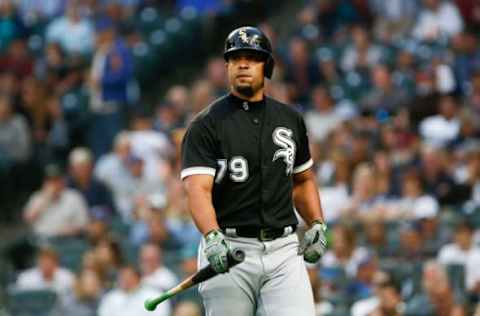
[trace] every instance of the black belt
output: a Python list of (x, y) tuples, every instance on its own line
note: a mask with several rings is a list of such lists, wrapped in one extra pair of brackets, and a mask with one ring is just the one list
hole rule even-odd
[(223, 228), (222, 231), (228, 236), (237, 237), (256, 238), (262, 241), (270, 241), (276, 239), (280, 237), (284, 237), (296, 231), (296, 225), (290, 225), (282, 228), (260, 227), (250, 226), (246, 226), (230, 228)]

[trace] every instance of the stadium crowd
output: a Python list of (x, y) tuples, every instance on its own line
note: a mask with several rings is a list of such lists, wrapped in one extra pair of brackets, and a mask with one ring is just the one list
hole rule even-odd
[[(267, 85), (268, 94), (295, 107), (305, 115), (325, 217), (330, 228), (329, 249), (319, 264), (308, 266), (319, 315), (386, 316), (480, 315), (480, 82), (480, 3), (466, 0), (305, 0), (287, 33), (281, 35), (268, 21), (259, 25), (274, 44), (276, 66), (273, 78)], [(203, 73), (185, 83), (171, 86), (151, 104), (145, 104), (135, 74), (135, 50), (141, 37), (130, 20), (142, 13), (148, 17), (153, 1), (0, 1), (0, 173), (12, 186), (27, 165), (42, 166), (41, 184), (32, 192), (19, 212), (30, 230), (26, 239), (33, 241), (37, 249), (33, 265), (12, 268), (7, 293), (13, 307), (16, 297), (28, 306), (21, 293), (42, 289), (56, 293), (52, 315), (149, 315), (143, 309), (143, 300), (169, 288), (196, 270), (196, 249), (200, 237), (189, 215), (179, 174), (180, 146), (185, 128), (193, 116), (226, 91), (225, 68), (221, 52), (207, 61)], [(193, 316), (203, 314), (197, 293), (193, 290), (159, 306), (157, 315)], [(229, 1), (177, 1), (178, 10), (197, 4), (197, 10), (207, 15), (227, 9)]]

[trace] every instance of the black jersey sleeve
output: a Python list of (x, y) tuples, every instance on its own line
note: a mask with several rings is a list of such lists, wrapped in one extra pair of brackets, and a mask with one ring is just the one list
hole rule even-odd
[(217, 164), (215, 154), (216, 150), (214, 133), (212, 132), (212, 128), (203, 120), (198, 120), (191, 123), (183, 139), (181, 153), (182, 164), (181, 179), (183, 179), (191, 175), (198, 174), (203, 174), (215, 176)]
[(313, 161), (311, 158), (308, 138), (306, 126), (303, 118), (300, 114), (298, 117), (298, 124), (299, 136), (298, 145), (293, 172), (294, 173), (299, 173), (304, 171), (308, 169), (313, 165)]

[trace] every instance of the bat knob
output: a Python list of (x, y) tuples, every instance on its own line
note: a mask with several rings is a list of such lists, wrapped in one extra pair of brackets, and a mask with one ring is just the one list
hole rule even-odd
[(148, 299), (144, 302), (144, 306), (146, 310), (150, 311), (154, 311), (156, 309), (157, 305), (155, 301), (150, 299)]

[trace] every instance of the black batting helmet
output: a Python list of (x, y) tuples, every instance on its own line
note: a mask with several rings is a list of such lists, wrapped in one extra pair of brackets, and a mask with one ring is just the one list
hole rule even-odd
[(233, 52), (243, 50), (251, 50), (260, 53), (265, 59), (265, 76), (270, 79), (273, 73), (274, 61), (272, 54), (272, 48), (269, 40), (264, 33), (257, 28), (248, 26), (244, 27), (241, 27), (234, 30), (230, 33), (226, 39), (225, 44), (224, 57), (226, 61)]

